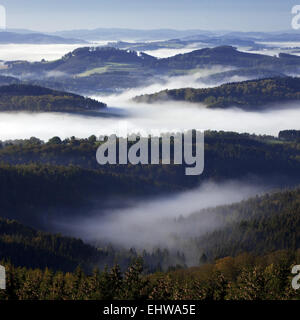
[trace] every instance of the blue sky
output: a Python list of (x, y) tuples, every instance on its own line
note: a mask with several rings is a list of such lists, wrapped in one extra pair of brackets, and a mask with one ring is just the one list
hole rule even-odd
[(107, 27), (114, 27), (144, 29), (169, 28), (178, 29), (232, 30), (251, 31), (268, 31), (287, 30), (291, 28), (290, 24), (292, 19), (291, 10), (294, 5), (300, 4), (300, 0), (274, 0), (166, 0), (48, 0), (0, 0), (0, 4), (5, 6), (7, 11), (7, 28), (24, 28), (45, 31)]

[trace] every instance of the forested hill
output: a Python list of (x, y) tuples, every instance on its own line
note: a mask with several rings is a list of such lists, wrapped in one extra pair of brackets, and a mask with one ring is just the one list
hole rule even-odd
[(224, 225), (216, 230), (205, 235), (190, 239), (189, 248), (197, 248), (200, 257), (203, 252), (211, 261), (217, 257), (234, 256), (243, 252), (247, 252), (259, 255), (278, 250), (295, 250), (300, 247), (300, 232), (299, 228), (300, 220), (300, 187), (293, 190), (287, 190), (261, 196), (227, 206), (221, 206), (216, 208), (206, 209), (187, 218), (182, 219), (181, 223), (193, 225), (197, 224), (197, 221), (202, 222), (205, 216), (215, 216), (218, 222)]
[(140, 66), (147, 65), (156, 58), (143, 53), (138, 54), (134, 51), (121, 50), (111, 47), (84, 47), (82, 48), (78, 48), (73, 51), (66, 54), (60, 59), (53, 61), (32, 62), (22, 61), (11, 61), (6, 63), (8, 69), (5, 69), (5, 73), (20, 75), (26, 73), (36, 73), (43, 74), (43, 72), (56, 71), (62, 72), (66, 74), (73, 75), (82, 73), (88, 70), (106, 66), (108, 64), (120, 64), (126, 68), (128, 68), (127, 64), (140, 65)]
[(279, 132), (279, 139), (280, 139), (284, 141), (292, 141), (299, 142), (300, 140), (300, 130), (284, 130)]
[(85, 243), (81, 240), (62, 236), (58, 234), (52, 234), (39, 231), (21, 224), (17, 221), (4, 219), (0, 217), (0, 249), (1, 259), (8, 260), (15, 265), (20, 266), (26, 266), (32, 268), (50, 268), (56, 270), (73, 271), (80, 264), (84, 267), (89, 267), (89, 264), (95, 264), (96, 261), (101, 258), (101, 252), (95, 248)]
[[(294, 55), (280, 54), (279, 57), (273, 57), (261, 54), (257, 54), (242, 52), (231, 46), (221, 46), (213, 48), (207, 48), (193, 51), (189, 53), (180, 54), (167, 58), (159, 59), (145, 53), (131, 50), (123, 50), (112, 47), (85, 47), (76, 49), (66, 54), (60, 59), (53, 61), (30, 62), (24, 61), (9, 61), (5, 63), (6, 69), (4, 69), (5, 74), (15, 75), (34, 74), (36, 73), (40, 75), (51, 71), (62, 72), (66, 75), (79, 75), (93, 69), (95, 73), (99, 73), (99, 68), (109, 67), (111, 64), (118, 65), (119, 71), (128, 72), (128, 68), (141, 68), (144, 72), (163, 73), (166, 71), (191, 70), (199, 68), (207, 68), (211, 66), (229, 66), (237, 68), (262, 68), (278, 72), (291, 71), (295, 72), (299, 67), (300, 57)], [(101, 75), (107, 70), (101, 69)]]
[(170, 100), (205, 104), (209, 108), (219, 108), (238, 107), (242, 109), (251, 110), (261, 109), (266, 107), (271, 104), (278, 103), (283, 103), (298, 100), (300, 100), (300, 78), (288, 77), (277, 77), (268, 79), (252, 80), (226, 84), (212, 88), (199, 89), (187, 88), (170, 90), (166, 90), (153, 94), (139, 96), (134, 98), (134, 102), (142, 102), (151, 103)]
[(14, 84), (21, 84), (22, 81), (17, 78), (15, 78), (13, 77), (0, 75), (0, 86), (4, 86)]
[(273, 57), (261, 54), (257, 54), (242, 52), (231, 46), (217, 46), (219, 47), (201, 49), (167, 58), (159, 59), (155, 62), (156, 67), (162, 68), (185, 69), (190, 69), (201, 66), (201, 67), (206, 68), (212, 65), (233, 66), (239, 68), (260, 68), (258, 67), (277, 69), (293, 65), (295, 67), (299, 66), (300, 57), (286, 54), (281, 54), (277, 57)]
[(42, 112), (81, 112), (96, 111), (106, 107), (105, 104), (92, 99), (75, 94), (64, 92), (54, 90), (38, 86), (23, 84), (10, 84), (12, 85), (0, 86), (0, 111), (19, 111)]

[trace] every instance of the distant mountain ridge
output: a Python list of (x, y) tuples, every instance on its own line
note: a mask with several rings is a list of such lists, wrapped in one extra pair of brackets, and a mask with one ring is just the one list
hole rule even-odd
[(217, 37), (234, 37), (244, 39), (275, 41), (275, 39), (281, 39), (281, 41), (291, 41), (299, 38), (299, 34), (298, 34), (292, 30), (287, 30), (272, 32), (244, 32), (220, 30), (215, 31), (196, 29), (185, 30), (167, 29), (156, 29), (144, 30), (120, 28), (96, 28), (94, 29), (64, 30), (51, 33), (50, 34), (66, 37), (78, 38), (91, 41), (96, 40), (122, 40), (126, 39), (135, 40), (167, 40), (176, 38), (181, 39), (186, 39), (196, 37), (198, 36), (210, 38)]
[(32, 34), (42, 34), (55, 37), (75, 39), (88, 42), (91, 41), (101, 41), (105, 40), (114, 41), (121, 41), (125, 39), (138, 41), (157, 40), (163, 40), (178, 39), (186, 41), (187, 40), (203, 40), (205, 39), (210, 42), (216, 39), (232, 39), (250, 41), (265, 41), (269, 42), (274, 41), (299, 41), (300, 34), (292, 30), (286, 30), (274, 32), (250, 32), (228, 31), (213, 31), (197, 29), (184, 30), (168, 29), (155, 29), (149, 30), (118, 28), (103, 28), (87, 29), (65, 30), (53, 32), (45, 32), (23, 29), (18, 29), (8, 28), (5, 32), (25, 35)]
[(13, 32), (1, 31), (0, 34), (0, 44), (82, 44), (89, 43), (86, 41), (81, 39), (69, 38), (64, 38), (59, 36), (49, 35), (41, 33), (19, 33)]
[(165, 29), (143, 30), (132, 29), (118, 28), (97, 28), (89, 30), (88, 29), (74, 30), (58, 31), (52, 34), (64, 37), (73, 37), (91, 41), (100, 40), (122, 40), (126, 39), (145, 40), (166, 40), (166, 39), (182, 37), (199, 34), (214, 34), (214, 32), (207, 31), (201, 30), (181, 30)]

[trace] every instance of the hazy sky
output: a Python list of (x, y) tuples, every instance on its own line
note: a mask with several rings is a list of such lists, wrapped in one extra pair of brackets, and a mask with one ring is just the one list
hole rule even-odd
[(291, 21), (291, 9), (294, 5), (298, 4), (296, 0), (83, 0), (52, 0), (48, 1), (38, 0), (0, 0), (0, 4), (5, 5), (7, 12), (7, 27), (12, 28), (24, 28), (45, 31), (105, 27), (114, 27), (148, 29), (160, 28), (227, 30), (256, 31), (260, 30), (265, 31), (289, 30)]

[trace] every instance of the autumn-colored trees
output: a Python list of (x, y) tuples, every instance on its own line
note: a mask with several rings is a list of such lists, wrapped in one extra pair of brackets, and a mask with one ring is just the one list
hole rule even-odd
[(26, 300), (139, 300), (153, 299), (158, 300), (277, 300), (300, 299), (300, 293), (291, 287), (292, 276), (291, 271), (292, 266), (300, 262), (299, 257), (299, 252), (283, 251), (278, 251), (264, 256), (251, 256), (245, 253), (237, 257), (218, 260), (212, 264), (190, 269), (182, 269), (165, 273), (158, 273), (147, 275), (143, 273), (143, 263), (139, 258), (130, 266), (126, 272), (122, 273), (118, 265), (110, 269), (106, 268), (101, 272), (96, 269), (89, 275), (85, 274), (79, 266), (73, 273), (53, 272), (47, 268), (43, 270), (35, 269), (15, 268), (9, 263), (5, 263), (7, 274), (7, 289), (0, 291), (0, 299), (11, 300), (15, 299)]

